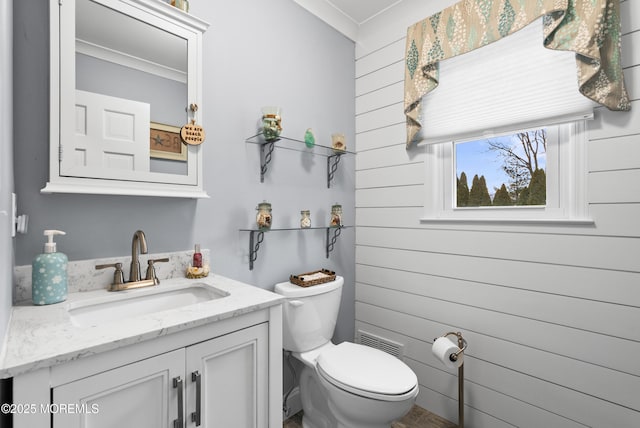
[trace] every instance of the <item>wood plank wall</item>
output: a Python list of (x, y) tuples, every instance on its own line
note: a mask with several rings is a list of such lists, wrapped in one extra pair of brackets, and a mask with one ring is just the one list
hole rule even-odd
[(457, 421), (457, 372), (445, 369), (431, 354), (432, 339), (450, 330), (462, 331), (470, 346), (465, 358), (465, 419), (467, 427), (602, 427), (640, 427), (640, 1), (622, 0), (624, 73), (632, 101), (632, 112), (619, 114), (599, 107), (589, 125), (588, 166), (589, 213), (596, 222), (593, 227), (420, 224), (426, 193), (423, 149), (405, 151), (404, 119), (402, 113), (405, 28), (454, 2), (450, 0), (406, 0), (361, 26), (356, 53), (356, 328), (405, 344), (405, 360), (418, 375), (421, 387), (417, 404), (452, 421)]

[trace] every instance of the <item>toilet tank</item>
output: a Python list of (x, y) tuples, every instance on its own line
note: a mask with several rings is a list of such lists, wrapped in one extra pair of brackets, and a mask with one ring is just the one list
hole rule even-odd
[(343, 277), (337, 276), (334, 281), (303, 288), (290, 282), (277, 283), (274, 292), (285, 296), (286, 300), (283, 306), (283, 349), (295, 352), (306, 352), (330, 342), (333, 335), (337, 319), (341, 298), (342, 288), (344, 281)]

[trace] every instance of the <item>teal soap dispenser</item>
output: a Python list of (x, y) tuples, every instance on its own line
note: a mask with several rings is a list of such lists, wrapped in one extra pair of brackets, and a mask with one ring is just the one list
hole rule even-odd
[(65, 235), (65, 232), (57, 230), (45, 230), (43, 235), (48, 237), (48, 241), (44, 246), (44, 253), (36, 256), (32, 263), (32, 300), (34, 305), (44, 305), (58, 303), (67, 299), (67, 271), (68, 259), (66, 255), (57, 251), (56, 244), (53, 240), (55, 235)]

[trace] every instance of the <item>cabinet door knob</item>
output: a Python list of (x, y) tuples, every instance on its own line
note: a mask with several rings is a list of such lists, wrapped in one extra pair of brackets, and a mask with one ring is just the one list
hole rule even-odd
[(191, 415), (191, 421), (195, 423), (196, 427), (201, 425), (201, 374), (197, 371), (191, 373), (192, 382), (196, 382), (196, 410)]

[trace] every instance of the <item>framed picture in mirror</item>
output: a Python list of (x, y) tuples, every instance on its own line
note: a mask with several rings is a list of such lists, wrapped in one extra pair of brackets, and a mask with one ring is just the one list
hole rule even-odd
[(150, 157), (157, 158), (181, 161), (186, 161), (188, 149), (186, 145), (182, 143), (180, 135), (180, 127), (151, 122), (150, 125)]

